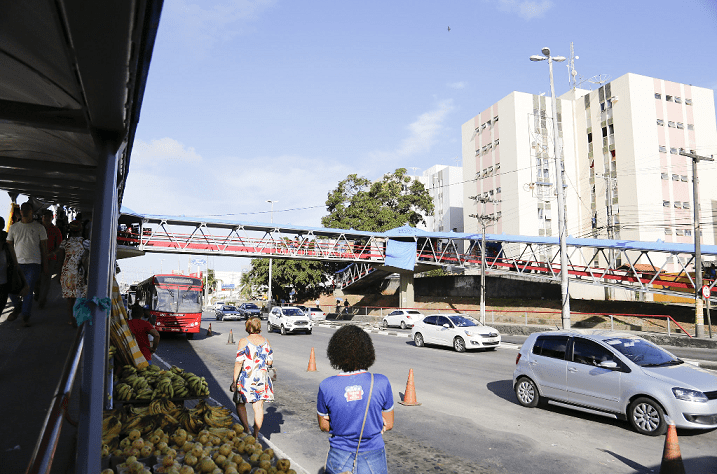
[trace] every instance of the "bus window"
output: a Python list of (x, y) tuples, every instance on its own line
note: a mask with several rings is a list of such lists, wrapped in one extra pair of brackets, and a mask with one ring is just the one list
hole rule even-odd
[(177, 310), (176, 307), (175, 290), (156, 287), (156, 298), (154, 310), (164, 312), (174, 312)]
[(179, 303), (177, 311), (180, 312), (190, 313), (201, 312), (201, 293), (196, 290), (179, 290), (180, 296), (178, 303)]

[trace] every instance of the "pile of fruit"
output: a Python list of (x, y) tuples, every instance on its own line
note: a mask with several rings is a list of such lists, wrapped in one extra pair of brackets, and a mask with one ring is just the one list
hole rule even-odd
[(164, 398), (181, 398), (209, 396), (209, 389), (205, 378), (174, 366), (169, 370), (163, 370), (155, 365), (151, 365), (138, 371), (133, 365), (125, 365), (118, 373), (115, 378), (115, 396), (119, 401), (138, 400), (150, 400)]
[[(225, 408), (209, 406), (202, 399), (193, 410), (177, 406), (167, 400), (155, 400), (146, 407), (138, 408), (130, 406), (107, 412), (103, 420), (103, 438), (102, 457), (113, 456), (112, 460), (122, 460), (114, 466), (117, 471), (135, 474), (163, 473), (168, 474), (191, 474), (200, 473), (223, 474), (296, 474), (287, 459), (276, 459), (272, 449), (266, 449), (252, 436), (248, 435), (240, 424), (232, 423), (231, 412)], [(114, 473), (113, 469), (107, 469), (100, 474)]]

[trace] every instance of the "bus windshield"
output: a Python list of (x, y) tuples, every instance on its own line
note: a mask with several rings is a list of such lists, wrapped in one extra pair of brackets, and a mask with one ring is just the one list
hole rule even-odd
[(187, 313), (196, 313), (202, 311), (201, 302), (201, 292), (197, 290), (179, 290), (180, 295), (178, 308), (177, 311)]
[(201, 292), (197, 290), (182, 290), (157, 287), (157, 300), (154, 310), (162, 312), (194, 313), (201, 312)]

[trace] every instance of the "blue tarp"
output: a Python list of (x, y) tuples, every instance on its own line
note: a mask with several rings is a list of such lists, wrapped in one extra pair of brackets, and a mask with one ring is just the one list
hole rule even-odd
[(417, 249), (417, 243), (415, 240), (411, 241), (402, 241), (391, 239), (387, 242), (385, 262), (385, 265), (397, 268), (414, 271)]

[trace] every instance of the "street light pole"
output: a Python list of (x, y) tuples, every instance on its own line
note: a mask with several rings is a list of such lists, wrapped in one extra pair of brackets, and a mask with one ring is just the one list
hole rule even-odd
[[(268, 292), (268, 302), (271, 306), (272, 298), (272, 259), (273, 258), (269, 257), (269, 268), (268, 287), (269, 285)], [(273, 215), (274, 203), (279, 201), (273, 200), (268, 200), (265, 202), (271, 203), (271, 222), (273, 225)]]
[(544, 56), (534, 55), (530, 57), (530, 61), (542, 61), (547, 59), (549, 65), (551, 94), (552, 102), (553, 126), (554, 151), (555, 157), (558, 210), (559, 242), (560, 246), (561, 278), (561, 298), (562, 300), (561, 311), (563, 329), (571, 329), (568, 278), (568, 268), (566, 244), (565, 203), (562, 175), (561, 142), (559, 136), (559, 131), (557, 113), (557, 105), (554, 86), (553, 75), (553, 61), (560, 62), (567, 60), (561, 56), (551, 56), (549, 47), (544, 47), (541, 52)]
[(469, 217), (477, 218), (480, 222), (482, 226), (481, 249), (481, 287), (480, 310), (480, 322), (484, 325), (486, 321), (485, 314), (485, 301), (486, 295), (485, 274), (486, 270), (485, 259), (485, 241), (486, 225), (490, 222), (497, 222), (498, 218), (495, 216), (487, 216), (485, 206), (487, 202), (498, 203), (485, 197), (471, 196), (469, 198), (483, 204), (483, 209), (481, 215), (470, 214)]

